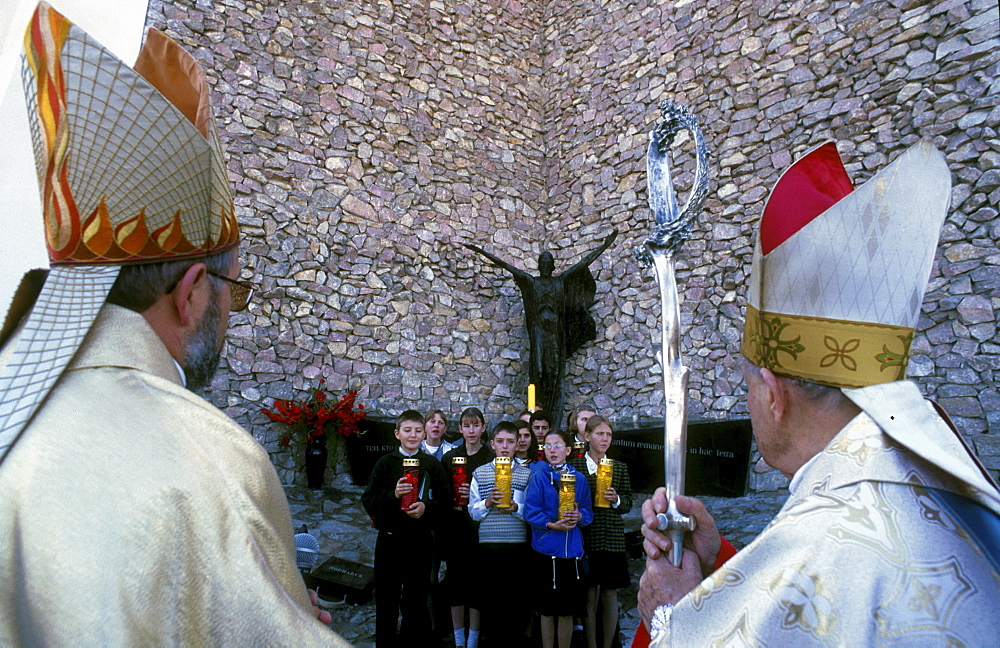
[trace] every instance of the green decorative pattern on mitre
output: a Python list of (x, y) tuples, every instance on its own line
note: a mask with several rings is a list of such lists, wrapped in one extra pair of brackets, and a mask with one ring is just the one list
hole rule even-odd
[(836, 387), (854, 388), (900, 380), (905, 377), (914, 330), (906, 327), (775, 313), (762, 312), (748, 305), (741, 351), (750, 361), (777, 374)]

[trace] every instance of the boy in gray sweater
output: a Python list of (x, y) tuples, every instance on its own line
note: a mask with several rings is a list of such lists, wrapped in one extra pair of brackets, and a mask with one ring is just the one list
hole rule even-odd
[[(470, 488), (469, 515), (480, 524), (478, 530), (482, 563), (482, 577), (478, 581), (481, 586), (479, 597), (483, 619), (483, 630), (496, 645), (516, 645), (525, 638), (528, 618), (527, 611), (518, 606), (511, 607), (509, 603), (517, 593), (518, 586), (517, 569), (526, 566), (529, 551), (527, 526), (523, 519), (524, 495), (531, 473), (528, 468), (513, 461), (518, 439), (518, 428), (512, 422), (502, 421), (495, 426), (490, 444), (497, 457), (511, 458), (511, 506), (505, 509), (499, 507), (503, 493), (496, 485), (496, 459), (475, 469)], [(473, 648), (470, 636), (469, 647)]]

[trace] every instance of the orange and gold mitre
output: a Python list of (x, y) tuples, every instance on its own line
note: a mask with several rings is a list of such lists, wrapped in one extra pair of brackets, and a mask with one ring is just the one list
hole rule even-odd
[(742, 352), (750, 361), (777, 374), (836, 387), (854, 388), (904, 379), (911, 345), (935, 254), (940, 230), (950, 202), (951, 178), (943, 155), (927, 140), (921, 140), (860, 187), (854, 189), (833, 142), (825, 143), (799, 159), (781, 176), (765, 204), (753, 258)]
[(126, 65), (95, 40), (45, 3), (39, 4), (25, 34), (24, 84), (41, 193), (47, 246), (52, 265), (144, 263), (204, 255), (236, 246), (239, 236), (222, 150), (214, 124), (205, 74), (195, 60), (170, 38), (151, 28), (133, 69)]

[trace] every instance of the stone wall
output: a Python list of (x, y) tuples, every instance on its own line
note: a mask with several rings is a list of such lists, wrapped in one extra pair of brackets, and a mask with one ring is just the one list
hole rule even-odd
[[(548, 157), (562, 163), (549, 169), (549, 232), (571, 232), (576, 222), (603, 228), (612, 222), (627, 232), (613, 270), (602, 271), (602, 292), (620, 295), (618, 300), (606, 299), (597, 308), (605, 335), (572, 366), (570, 392), (600, 391), (599, 405), (621, 411), (631, 406), (652, 414), (662, 405), (645, 339), (657, 309), (652, 278), (625, 255), (649, 230), (643, 163), (646, 133), (658, 115), (652, 108), (665, 97), (690, 106), (700, 118), (714, 161), (715, 180), (697, 236), (687, 244), (678, 283), (683, 293), (684, 355), (691, 369), (690, 408), (695, 415), (715, 416), (746, 411), (743, 392), (733, 368), (741, 334), (744, 280), (750, 264), (753, 228), (768, 190), (795, 157), (827, 139), (835, 139), (857, 185), (922, 137), (929, 137), (945, 152), (953, 175), (952, 211), (945, 225), (909, 368), (925, 393), (939, 400), (996, 475), (1000, 464), (1000, 403), (995, 382), (1000, 359), (995, 310), (1000, 306), (1000, 257), (996, 244), (1000, 231), (996, 207), (1000, 199), (1000, 120), (998, 14), (995, 2), (682, 2), (667, 3), (560, 0), (549, 4), (546, 18), (545, 87), (551, 89), (545, 109)], [(753, 479), (761, 489), (785, 481), (774, 474)]]
[[(734, 370), (753, 231), (766, 192), (793, 158), (826, 139), (836, 139), (855, 182), (860, 184), (920, 137), (931, 137), (947, 156), (954, 180), (952, 212), (945, 225), (910, 368), (925, 393), (940, 399), (995, 475), (1000, 468), (1000, 399), (993, 379), (1000, 366), (996, 313), (1000, 305), (999, 219), (1000, 183), (998, 10), (992, 0), (821, 2), (767, 0), (478, 2), (269, 2), (152, 0), (148, 21), (183, 42), (208, 69), (228, 151), (245, 246), (245, 275), (263, 288), (250, 311), (233, 317), (225, 370), (221, 371), (212, 397), (273, 451), (276, 431), (257, 410), (323, 376), (334, 389), (358, 388), (361, 400), (381, 413), (440, 407), (456, 415), (465, 404), (481, 405), (491, 420), (521, 410), (527, 374), (520, 360), (526, 349), (520, 298), (508, 275), (466, 252), (460, 243), (473, 241), (533, 272), (539, 250), (553, 250), (558, 272), (577, 260), (614, 226), (623, 231), (616, 245), (591, 266), (598, 281), (598, 338), (569, 362), (566, 388), (567, 407), (589, 400), (614, 416), (655, 415), (662, 407), (649, 337), (659, 321), (655, 282), (630, 256), (650, 230), (643, 161), (646, 134), (658, 118), (656, 104), (667, 97), (691, 107), (701, 119), (713, 160), (714, 180), (704, 215), (679, 264), (685, 361), (691, 366), (691, 415), (711, 417), (745, 413), (743, 392)], [(283, 479), (291, 479), (292, 458), (276, 452)], [(782, 483), (771, 473), (753, 479), (759, 489)], [(690, 182), (691, 163), (679, 160), (678, 180)]]

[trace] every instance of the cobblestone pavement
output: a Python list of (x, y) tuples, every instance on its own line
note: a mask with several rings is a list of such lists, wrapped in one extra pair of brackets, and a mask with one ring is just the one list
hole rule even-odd
[[(377, 532), (373, 529), (360, 501), (362, 490), (341, 476), (323, 490), (311, 490), (297, 486), (286, 486), (286, 492), (295, 528), (304, 524), (319, 541), (321, 562), (332, 555), (372, 565)], [(703, 497), (706, 507), (716, 520), (721, 534), (740, 549), (756, 537), (785, 501), (787, 490), (771, 493), (753, 494), (738, 498)], [(356, 605), (325, 595), (320, 589), (321, 604), (334, 617), (330, 626), (346, 640), (357, 646), (374, 646), (375, 607), (373, 601)], [(639, 622), (636, 603), (638, 581), (644, 566), (643, 559), (632, 559), (630, 563), (633, 585), (618, 592), (621, 605), (621, 626), (626, 646), (630, 643)], [(636, 495), (637, 505), (625, 518), (626, 530), (637, 530), (641, 523), (638, 504), (646, 499), (647, 495)], [(450, 646), (451, 630), (441, 633), (441, 646)]]

